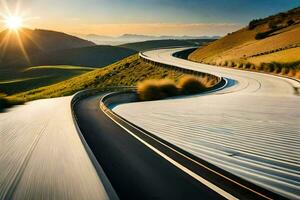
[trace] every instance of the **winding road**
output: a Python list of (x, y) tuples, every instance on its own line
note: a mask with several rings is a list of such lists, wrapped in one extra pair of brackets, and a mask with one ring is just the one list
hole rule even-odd
[(183, 49), (162, 49), (145, 52), (141, 55), (146, 59), (156, 62), (213, 74), (227, 79), (228, 83), (227, 87), (222, 90), (213, 93), (151, 102), (141, 102), (124, 104), (114, 107), (113, 111), (130, 122), (197, 157), (201, 158), (233, 174), (269, 190), (291, 199), (300, 199), (300, 108), (300, 98), (296, 91), (300, 88), (300, 83), (295, 80), (259, 73), (212, 66), (193, 62), (171, 56), (176, 52)]
[[(182, 48), (147, 51), (142, 54), (144, 58), (152, 61), (213, 74), (225, 78), (227, 83), (225, 88), (205, 94), (150, 102), (127, 103), (115, 106), (112, 111), (101, 104), (99, 109), (100, 100), (107, 93), (102, 93), (82, 99), (74, 104), (74, 110), (71, 109), (72, 97), (66, 97), (35, 101), (10, 109), (7, 113), (0, 113), (0, 199), (180, 199), (285, 199), (300, 199), (300, 124), (299, 96), (296, 92), (300, 86), (299, 81), (263, 74), (210, 66), (172, 57), (173, 54)], [(73, 110), (76, 117), (74, 125)]]

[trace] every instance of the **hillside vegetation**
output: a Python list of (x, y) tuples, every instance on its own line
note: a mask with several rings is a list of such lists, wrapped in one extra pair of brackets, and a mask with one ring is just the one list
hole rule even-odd
[(58, 83), (48, 86), (42, 87), (25, 92), (12, 95), (8, 97), (11, 100), (28, 101), (43, 98), (49, 98), (69, 95), (73, 94), (78, 91), (89, 88), (99, 88), (111, 86), (135, 86), (137, 83), (146, 79), (159, 79), (166, 78), (171, 79), (177, 81), (182, 75), (182, 73), (172, 70), (153, 66), (149, 64), (145, 63), (139, 59), (138, 55), (134, 55), (129, 57), (108, 66), (103, 68), (97, 69), (92, 71)]
[(149, 79), (139, 82), (137, 86), (137, 92), (140, 100), (144, 101), (157, 100), (175, 96), (180, 95), (188, 95), (195, 94), (206, 91), (211, 87), (215, 85), (214, 81), (208, 79), (208, 76), (200, 77), (196, 77), (188, 75), (184, 75), (179, 79), (177, 83), (174, 81), (166, 78), (162, 79)]
[(252, 20), (247, 27), (232, 33), (204, 47), (200, 48), (189, 55), (189, 59), (193, 61), (215, 65), (240, 68), (243, 69), (256, 70), (268, 72), (272, 72), (296, 77), (300, 78), (300, 67), (299, 63), (300, 59), (299, 55), (300, 49), (300, 7), (284, 13), (280, 13), (263, 19)]
[(71, 66), (60, 65), (56, 66), (39, 66), (31, 67), (19, 72), (19, 77), (7, 80), (0, 80), (0, 91), (10, 95), (34, 89), (40, 87), (53, 84), (82, 74), (96, 69), (96, 68), (83, 67), (77, 66)]

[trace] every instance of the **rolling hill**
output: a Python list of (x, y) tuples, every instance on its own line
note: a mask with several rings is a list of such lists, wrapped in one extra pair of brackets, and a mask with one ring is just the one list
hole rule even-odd
[(38, 30), (22, 29), (18, 31), (13, 31), (7, 30), (0, 33), (0, 81), (0, 91), (9, 95), (56, 83), (82, 74), (92, 70), (98, 67), (103, 67), (136, 53), (136, 51), (122, 47), (106, 46), (97, 46), (93, 43), (67, 34), (53, 31), (43, 30)]
[(123, 59), (106, 67), (98, 69), (92, 71), (55, 84), (42, 87), (28, 91), (8, 96), (8, 100), (19, 101), (29, 101), (44, 98), (48, 98), (71, 95), (78, 91), (89, 88), (99, 88), (109, 86), (134, 86), (140, 81), (147, 79), (155, 79), (168, 78), (176, 80), (182, 75), (182, 73), (174, 70), (153, 66), (149, 64), (144, 62), (136, 54), (129, 57)]
[(263, 19), (256, 19), (251, 21), (247, 27), (232, 33), (204, 47), (198, 49), (189, 55), (189, 59), (193, 61), (216, 65), (241, 68), (243, 69), (256, 70), (286, 75), (299, 77), (300, 63), (300, 11), (300, 6), (284, 13), (280, 13)]
[(39, 66), (31, 67), (27, 68), (21, 72), (18, 73), (20, 76), (13, 79), (5, 80), (0, 81), (0, 91), (8, 95), (12, 95), (16, 93), (24, 92), (30, 90), (40, 87), (53, 84), (88, 72), (97, 69), (95, 68), (84, 67), (76, 66), (71, 66), (61, 65), (55, 66)]
[[(95, 69), (103, 67), (118, 61), (131, 55), (136, 54), (136, 51), (120, 47), (108, 46), (94, 46), (90, 47), (87, 47), (47, 52), (35, 55), (31, 57), (31, 64), (21, 68), (9, 68), (11, 67), (4, 68), (0, 74), (0, 91), (10, 95), (13, 94), (52, 84), (77, 76)], [(20, 66), (24, 66), (25, 59), (20, 59), (15, 62)]]
[(64, 33), (47, 30), (42, 30), (38, 29), (34, 30), (24, 28), (17, 31), (7, 30), (0, 33), (0, 61), (1, 65), (3, 65), (14, 61), (19, 57), (26, 57), (30, 60), (33, 55), (40, 53), (60, 50), (65, 49), (93, 46), (95, 45), (93, 42), (87, 41), (74, 36), (69, 35)]
[(135, 50), (138, 51), (142, 51), (152, 49), (168, 47), (181, 46), (189, 46), (187, 47), (194, 46), (198, 46), (205, 45), (210, 42), (214, 41), (216, 39), (186, 39), (182, 40), (174, 39), (165, 39), (163, 40), (152, 40), (140, 42), (130, 43), (129, 43), (121, 45), (119, 46), (122, 47)]

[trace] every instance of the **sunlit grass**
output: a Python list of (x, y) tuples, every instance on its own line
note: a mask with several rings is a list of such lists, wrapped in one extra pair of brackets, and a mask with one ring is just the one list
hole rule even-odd
[(136, 86), (138, 82), (148, 79), (161, 79), (165, 78), (177, 81), (183, 74), (174, 70), (158, 67), (145, 63), (138, 58), (138, 55), (134, 55), (129, 57), (128, 57), (106, 67), (98, 69), (92, 71), (52, 85), (42, 87), (25, 92), (20, 93), (7, 97), (10, 99), (20, 99), (23, 101), (29, 101), (37, 99), (57, 97), (71, 95), (78, 91), (89, 88), (99, 88), (109, 86)]
[(97, 69), (98, 68), (88, 67), (77, 66), (63, 65), (55, 65), (51, 66), (38, 66), (30, 67), (24, 70), (25, 71), (27, 71), (39, 69), (55, 69), (72, 70), (80, 70), (89, 71)]
[(56, 66), (41, 66), (31, 67), (26, 69), (18, 76), (22, 78), (17, 78), (9, 80), (4, 80), (6, 79), (0, 81), (0, 91), (4, 92), (9, 95), (13, 95), (17, 93), (23, 92), (44, 86), (54, 84), (59, 82), (88, 72), (96, 69), (96, 68), (76, 66), (60, 65)]
[(258, 65), (262, 63), (267, 63), (276, 62), (287, 63), (299, 61), (300, 59), (299, 54), (300, 56), (300, 47), (296, 48), (293, 48), (276, 52), (264, 55), (258, 56), (251, 58), (250, 58), (246, 60), (256, 65)]

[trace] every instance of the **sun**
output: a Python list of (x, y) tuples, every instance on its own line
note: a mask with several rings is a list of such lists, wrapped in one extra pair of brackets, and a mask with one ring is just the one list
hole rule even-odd
[(8, 28), (12, 30), (17, 30), (22, 27), (22, 23), (23, 21), (22, 17), (18, 16), (9, 16), (5, 18), (5, 23), (7, 27)]

